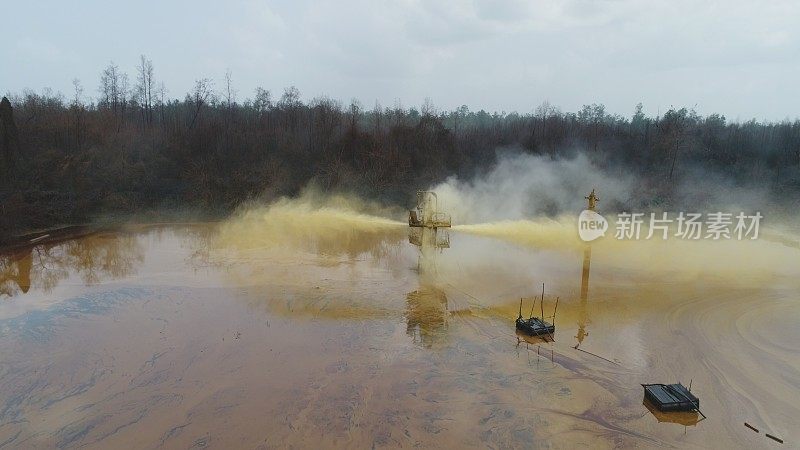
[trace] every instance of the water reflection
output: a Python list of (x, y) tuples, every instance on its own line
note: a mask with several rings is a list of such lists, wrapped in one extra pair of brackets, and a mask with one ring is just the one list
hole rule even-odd
[(30, 249), (14, 254), (0, 257), (0, 296), (4, 295), (13, 296), (17, 292), (27, 293), (31, 285), (31, 272), (33, 261), (32, 249)]
[(32, 289), (50, 293), (58, 284), (72, 275), (76, 275), (86, 284), (96, 284), (109, 279), (116, 279), (132, 274), (143, 260), (144, 250), (137, 238), (133, 236), (114, 234), (97, 234), (63, 242), (50, 242), (32, 246), (0, 256), (0, 297), (26, 294)]
[(443, 342), (445, 337), (448, 323), (448, 300), (444, 291), (434, 286), (425, 285), (407, 295), (406, 303), (407, 307), (405, 313), (407, 333), (412, 339), (414, 343), (430, 348)]
[(443, 342), (446, 335), (449, 313), (446, 293), (439, 286), (437, 263), (437, 254), (450, 247), (449, 233), (444, 228), (430, 227), (409, 227), (409, 242), (418, 247), (419, 251), (417, 271), (419, 276), (419, 288), (407, 294), (405, 315), (407, 331), (413, 342), (426, 348), (430, 348)]
[(578, 329), (575, 338), (577, 339), (577, 343), (574, 348), (578, 349), (589, 334), (587, 328), (589, 321), (587, 309), (589, 283), (591, 260), (591, 255), (592, 249), (590, 244), (587, 244), (584, 250), (582, 273), (580, 301), (578, 311)]
[(685, 412), (664, 412), (660, 411), (650, 402), (646, 399), (643, 399), (643, 404), (658, 421), (660, 423), (673, 423), (688, 426), (695, 426), (701, 419), (697, 411)]
[(449, 233), (447, 230), (440, 228), (414, 227), (409, 227), (409, 243), (421, 248), (434, 249), (443, 249), (450, 248), (450, 238)]
[(517, 347), (523, 342), (530, 344), (536, 345), (545, 343), (554, 342), (554, 337), (550, 335), (537, 335), (539, 336), (530, 335), (519, 330), (516, 330), (517, 342)]
[[(0, 402), (9, 413), (0, 433), (0, 443), (40, 442), (43, 448), (72, 440), (74, 446), (150, 446), (189, 447), (197, 442), (221, 448), (255, 435), (251, 445), (310, 447), (322, 439), (353, 437), (342, 446), (361, 447), (375, 445), (375, 436), (384, 436), (386, 445), (409, 443), (429, 447), (476, 443), (503, 448), (524, 442), (568, 447), (665, 446), (672, 443), (679, 426), (657, 426), (632, 394), (635, 383), (682, 368), (702, 387), (709, 413), (730, 414), (730, 421), (757, 420), (785, 430), (798, 399), (792, 345), (797, 339), (796, 278), (784, 280), (766, 295), (733, 289), (701, 280), (686, 287), (676, 286), (669, 277), (653, 280), (647, 265), (622, 283), (597, 277), (616, 268), (606, 251), (584, 252), (580, 302), (565, 302), (566, 318), (577, 327), (579, 350), (522, 336), (517, 355), (548, 367), (534, 374), (513, 357), (510, 317), (517, 310), (516, 298), (528, 291), (533, 273), (555, 286), (554, 291), (574, 290), (579, 253), (535, 253), (486, 239), (454, 235), (454, 249), (419, 249), (405, 243), (402, 229), (396, 257), (376, 263), (357, 235), (337, 248), (337, 230), (328, 251), (343, 251), (338, 259), (266, 246), (262, 222), (249, 237), (242, 228), (230, 246), (219, 240), (217, 226), (199, 226), (140, 233), (133, 239), (120, 234), (84, 238), (68, 245), (38, 245), (0, 257), (1, 286), (29, 296), (44, 284), (42, 277), (66, 271), (70, 283), (84, 277), (98, 281), (136, 270), (135, 287), (58, 290), (51, 300), (76, 299), (95, 305), (112, 305), (115, 298), (147, 299), (135, 308), (121, 308), (108, 315), (81, 307), (53, 308), (48, 317), (71, 316), (53, 330), (47, 346), (9, 331), (2, 338)], [(682, 443), (690, 447), (711, 439), (723, 446), (737, 445), (724, 420), (705, 423)], [(588, 311), (590, 257), (594, 259), (593, 301), (601, 300), (598, 288), (619, 290), (619, 300)], [(657, 419), (692, 425), (693, 417), (661, 417)], [(593, 341), (583, 345), (591, 323)], [(593, 348), (610, 359), (586, 354)], [(665, 296), (665, 286), (678, 291)], [(749, 388), (731, 392), (730, 385)], [(382, 247), (381, 239), (367, 241)]]

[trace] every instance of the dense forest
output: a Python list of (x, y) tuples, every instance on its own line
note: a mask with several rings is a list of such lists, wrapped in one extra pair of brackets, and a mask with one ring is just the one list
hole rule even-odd
[(646, 117), (639, 104), (630, 118), (607, 113), (602, 105), (587, 105), (577, 112), (564, 112), (546, 103), (525, 114), (471, 111), (466, 107), (440, 112), (429, 102), (418, 108), (372, 106), (367, 108), (355, 101), (347, 105), (324, 97), (303, 101), (296, 87), (285, 88), (279, 96), (259, 87), (251, 98), (239, 101), (229, 73), (221, 84), (202, 78), (182, 100), (167, 98), (165, 86), (156, 82), (152, 62), (142, 57), (132, 81), (113, 62), (102, 72), (96, 98), (89, 102), (79, 81), (74, 81), (75, 91), (68, 97), (54, 92), (8, 94), (0, 106), (0, 240), (16, 234), (57, 225), (86, 222), (97, 217), (166, 217), (170, 212), (181, 211), (211, 217), (225, 215), (246, 199), (295, 195), (311, 182), (326, 190), (350, 192), (387, 203), (408, 205), (416, 189), (427, 187), (453, 174), (465, 180), (492, 167), (501, 148), (556, 158), (582, 150), (599, 165), (621, 165), (650, 181), (637, 202), (669, 204), (675, 184), (689, 166), (724, 176), (735, 184), (758, 183), (794, 202), (800, 192), (800, 121), (730, 123), (721, 115), (700, 116), (691, 110), (674, 108), (656, 117)]

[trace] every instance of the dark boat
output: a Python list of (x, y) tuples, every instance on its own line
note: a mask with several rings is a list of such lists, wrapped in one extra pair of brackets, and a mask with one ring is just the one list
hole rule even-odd
[(536, 317), (525, 319), (519, 316), (516, 321), (516, 329), (532, 336), (551, 335), (555, 333), (555, 326)]
[(644, 397), (648, 401), (660, 411), (666, 412), (683, 411), (681, 412), (694, 411), (699, 411), (699, 398), (693, 394), (684, 386), (680, 383), (676, 384), (643, 384), (644, 392)]
[[(541, 306), (542, 318), (536, 317), (532, 315), (535, 304), (535, 297), (531, 309), (531, 316), (527, 319), (523, 318), (521, 312), (523, 299), (520, 299), (519, 315), (516, 321), (516, 329), (519, 331), (531, 336), (549, 336), (552, 338), (555, 332), (555, 325), (547, 322), (543, 320), (544, 316), (543, 304), (544, 294), (544, 285), (543, 283), (541, 302)], [(558, 299), (557, 299), (552, 318), (555, 319), (558, 303)]]
[(548, 334), (540, 335), (533, 335), (527, 332), (517, 329), (515, 334), (519, 343), (524, 342), (527, 344), (538, 345), (554, 342), (553, 336)]

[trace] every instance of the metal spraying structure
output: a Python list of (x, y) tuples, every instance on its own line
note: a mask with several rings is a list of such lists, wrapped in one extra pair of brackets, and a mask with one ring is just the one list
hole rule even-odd
[(588, 209), (592, 211), (596, 211), (596, 206), (599, 201), (599, 196), (598, 198), (595, 192), (594, 188), (589, 195), (584, 198), (588, 201)]
[(438, 211), (438, 198), (435, 192), (429, 191), (417, 191), (417, 206), (413, 209), (409, 211), (409, 226), (421, 228), (451, 228), (451, 219), (449, 215)]
[(438, 198), (435, 192), (427, 191), (417, 191), (417, 206), (409, 212), (409, 242), (419, 248), (418, 271), (420, 278), (420, 287), (407, 295), (407, 308), (406, 312), (407, 334), (412, 337), (414, 342), (428, 348), (439, 344), (445, 338), (450, 314), (446, 293), (439, 286), (437, 264), (437, 253), (451, 246), (448, 229), (451, 225), (451, 219), (449, 215), (439, 211)]
[(417, 191), (417, 204), (415, 208), (409, 211), (409, 242), (414, 245), (419, 247), (424, 253), (431, 249), (442, 249), (450, 247), (449, 231), (442, 229), (451, 227), (451, 219), (449, 215), (438, 210), (438, 198), (435, 192), (429, 191)]

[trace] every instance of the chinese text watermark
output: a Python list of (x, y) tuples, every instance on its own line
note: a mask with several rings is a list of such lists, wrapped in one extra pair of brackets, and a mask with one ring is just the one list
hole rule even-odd
[[(665, 212), (648, 214), (623, 212), (616, 215), (614, 238), (619, 240), (662, 239), (675, 238), (685, 240), (698, 240), (702, 239), (717, 240), (730, 239), (743, 240), (748, 239), (753, 240), (758, 238), (760, 222), (763, 216), (760, 212), (750, 215), (741, 212), (735, 215), (731, 213), (715, 212), (705, 214), (680, 212), (676, 215)], [(585, 210), (579, 215), (578, 226), (581, 239), (588, 242), (604, 236), (609, 226), (608, 222), (602, 215), (590, 210)]]

